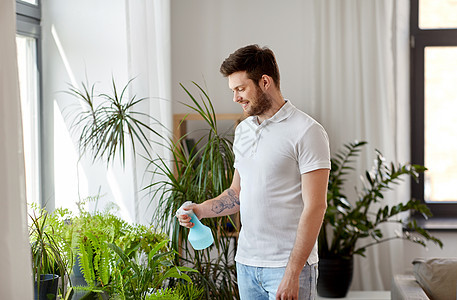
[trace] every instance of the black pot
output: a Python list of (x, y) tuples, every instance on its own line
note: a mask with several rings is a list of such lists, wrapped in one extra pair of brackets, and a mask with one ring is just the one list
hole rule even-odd
[(353, 273), (353, 256), (349, 259), (339, 258), (334, 259), (320, 258), (318, 266), (319, 274), (318, 272), (317, 290), (319, 295), (323, 297), (332, 298), (341, 298), (345, 297), (350, 287), (352, 281)]
[(39, 282), (35, 281), (34, 288), (34, 299), (36, 300), (40, 300), (57, 299), (57, 292), (59, 279), (59, 275), (55, 274), (42, 274), (44, 275), (40, 275), (40, 286), (38, 290), (38, 283)]

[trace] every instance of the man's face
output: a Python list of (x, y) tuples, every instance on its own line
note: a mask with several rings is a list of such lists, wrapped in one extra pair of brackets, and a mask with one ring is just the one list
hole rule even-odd
[(267, 94), (260, 88), (258, 84), (249, 79), (245, 71), (239, 71), (241, 72), (236, 72), (228, 76), (230, 89), (233, 91), (234, 95), (233, 101), (240, 104), (247, 115), (252, 116), (258, 116), (263, 114), (270, 109), (272, 105), (272, 101), (268, 94)]

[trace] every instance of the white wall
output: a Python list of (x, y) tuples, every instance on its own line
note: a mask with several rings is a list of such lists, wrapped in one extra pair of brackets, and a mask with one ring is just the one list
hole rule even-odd
[(225, 58), (235, 50), (243, 46), (254, 43), (272, 48), (276, 55), (281, 74), (281, 86), (284, 97), (288, 98), (299, 108), (306, 109), (310, 88), (306, 70), (296, 67), (305, 65), (312, 56), (310, 46), (312, 22), (302, 17), (304, 11), (311, 9), (310, 1), (295, 0), (285, 1), (244, 1), (240, 0), (230, 1), (218, 1), (207, 0), (177, 1), (171, 2), (172, 56), (172, 83), (173, 109), (175, 113), (188, 111), (175, 101), (188, 101), (179, 85), (180, 82), (189, 87), (192, 80), (206, 85), (213, 100), (218, 113), (243, 113), (239, 105), (232, 102), (232, 94), (227, 85), (227, 81), (219, 72), (220, 65)]
[[(76, 202), (88, 196), (96, 196), (99, 192), (102, 196), (97, 208), (103, 208), (107, 202), (115, 202), (121, 209), (121, 215), (128, 221), (134, 221), (134, 198), (136, 188), (133, 181), (134, 174), (128, 163), (131, 157), (127, 157), (127, 166), (124, 172), (118, 162), (107, 170), (103, 162), (92, 164), (90, 156), (85, 156), (78, 165), (79, 154), (76, 139), (70, 133), (69, 126), (71, 118), (78, 109), (78, 101), (72, 96), (65, 93), (71, 84), (81, 87), (81, 82), (97, 83), (96, 92), (112, 93), (111, 80), (114, 76), (119, 89), (123, 87), (129, 78), (126, 15), (126, 6), (124, 0), (72, 1), (49, 0), (43, 2), (43, 69), (44, 129), (46, 133), (44, 137), (45, 149), (44, 167), (45, 189), (44, 201), (52, 205), (54, 199), (56, 207), (68, 207), (76, 212)], [(94, 208), (95, 203), (89, 207)]]

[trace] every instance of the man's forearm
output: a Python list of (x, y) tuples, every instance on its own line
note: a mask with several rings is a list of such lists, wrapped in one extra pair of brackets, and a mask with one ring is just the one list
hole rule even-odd
[(217, 217), (229, 215), (233, 214), (239, 211), (240, 207), (239, 192), (232, 188), (229, 188), (217, 197), (206, 201), (201, 204), (200, 205), (201, 212), (199, 217), (206, 218)]
[(301, 216), (297, 231), (297, 235), (295, 243), (290, 256), (286, 271), (290, 276), (298, 276), (305, 265), (313, 248), (321, 227), (322, 222), (325, 211), (325, 206), (321, 207), (317, 207), (312, 210), (307, 210), (305, 209)]
[(289, 262), (285, 272), (290, 276), (298, 276), (303, 268), (315, 244), (320, 230), (327, 206), (327, 202), (326, 197), (329, 173), (329, 169), (320, 169), (308, 173), (302, 174), (302, 195), (304, 203), (304, 207), (299, 221), (295, 243), (290, 255)]

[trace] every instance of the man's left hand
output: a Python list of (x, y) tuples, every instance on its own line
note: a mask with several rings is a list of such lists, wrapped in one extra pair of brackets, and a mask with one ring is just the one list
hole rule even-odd
[(282, 280), (278, 288), (276, 296), (276, 300), (298, 300), (299, 290), (299, 279), (297, 278), (293, 278), (289, 276), (285, 275)]

